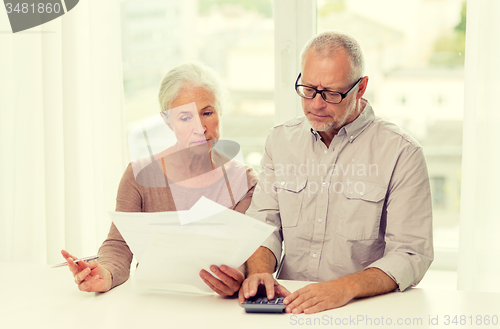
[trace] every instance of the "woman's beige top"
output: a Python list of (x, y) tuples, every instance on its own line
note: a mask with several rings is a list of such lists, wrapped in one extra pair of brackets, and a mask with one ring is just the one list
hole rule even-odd
[[(187, 202), (183, 194), (187, 195), (189, 189), (169, 182), (161, 187), (147, 187), (153, 185), (143, 184), (138, 184), (139, 175), (163, 175), (163, 171), (158, 169), (156, 162), (145, 167), (135, 178), (131, 163), (126, 169), (119, 185), (117, 196), (116, 211), (125, 212), (157, 212), (183, 210), (188, 210), (198, 199)], [(222, 187), (227, 186), (225, 177), (230, 176), (240, 180), (240, 185), (246, 183), (246, 193), (242, 193), (240, 198), (236, 195), (231, 199), (235, 204), (230, 203), (229, 207), (241, 213), (245, 213), (249, 206), (257, 180), (257, 175), (253, 169), (235, 161), (230, 161), (226, 158), (214, 152), (213, 157), (216, 168), (224, 164), (227, 173), (214, 183), (202, 188), (192, 189), (190, 196), (204, 194), (214, 201), (222, 204), (227, 203), (227, 189)], [(99, 249), (99, 254), (103, 256), (99, 260), (100, 264), (112, 273), (112, 288), (126, 281), (129, 276), (132, 253), (128, 246), (114, 224), (112, 223), (108, 236)], [(172, 190), (175, 196), (175, 204)]]

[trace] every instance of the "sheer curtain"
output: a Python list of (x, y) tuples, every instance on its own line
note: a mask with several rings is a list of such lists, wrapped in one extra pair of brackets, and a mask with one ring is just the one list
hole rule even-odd
[(65, 248), (76, 255), (94, 254), (106, 235), (110, 222), (106, 211), (114, 210), (117, 187), (125, 166), (125, 149), (120, 32), (120, 8), (118, 0), (104, 1), (89, 0), (80, 2), (75, 8), (60, 18), (24, 32), (12, 34), (6, 12), (0, 9), (0, 226), (0, 261), (32, 263), (56, 263), (62, 260), (58, 250)]
[(461, 217), (458, 274), (458, 289), (479, 291), (500, 292), (498, 281), (500, 270), (500, 211), (498, 206), (500, 198), (500, 130), (498, 126), (500, 119), (500, 108), (496, 97), (500, 87), (500, 20), (500, 2), (496, 0), (468, 0), (467, 5), (467, 24), (465, 74), (465, 101), (462, 174)]

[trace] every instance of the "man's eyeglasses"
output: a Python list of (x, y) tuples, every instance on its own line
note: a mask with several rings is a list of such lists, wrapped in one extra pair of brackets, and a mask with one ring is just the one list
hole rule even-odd
[(329, 103), (337, 104), (341, 103), (344, 98), (347, 97), (350, 92), (359, 84), (363, 77), (359, 78), (357, 82), (345, 93), (341, 93), (333, 91), (327, 90), (318, 90), (312, 87), (304, 85), (299, 85), (298, 82), (301, 76), (300, 72), (295, 83), (295, 89), (298, 95), (304, 98), (309, 99), (314, 99), (318, 93), (322, 95), (323, 100)]

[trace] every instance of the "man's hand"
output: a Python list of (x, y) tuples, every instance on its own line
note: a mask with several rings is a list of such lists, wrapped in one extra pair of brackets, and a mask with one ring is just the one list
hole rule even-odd
[(256, 295), (260, 287), (264, 287), (268, 299), (272, 299), (276, 297), (285, 297), (291, 294), (290, 292), (276, 281), (273, 276), (269, 273), (258, 273), (251, 275), (245, 280), (241, 286), (239, 293), (239, 303), (240, 305), (247, 299)]
[(243, 274), (239, 270), (223, 265), (220, 268), (214, 265), (209, 268), (217, 277), (215, 277), (210, 273), (205, 270), (201, 270), (199, 274), (202, 279), (213, 291), (222, 296), (233, 296), (239, 290), (241, 285), (245, 278)]
[(352, 292), (352, 289), (340, 280), (336, 280), (334, 281), (324, 282), (311, 284), (294, 292), (289, 296), (285, 298), (284, 303), (287, 305), (286, 312), (291, 313), (298, 314), (303, 312), (307, 314), (315, 313), (334, 308), (340, 307), (348, 303), (354, 296)]
[(377, 268), (370, 268), (363, 271), (343, 277), (339, 279), (331, 281), (311, 284), (303, 288), (298, 290), (286, 298), (283, 303), (287, 305), (286, 312), (297, 314), (302, 312), (309, 314), (318, 312), (343, 306), (354, 298), (368, 297), (390, 292), (397, 288), (396, 282), (381, 270)]

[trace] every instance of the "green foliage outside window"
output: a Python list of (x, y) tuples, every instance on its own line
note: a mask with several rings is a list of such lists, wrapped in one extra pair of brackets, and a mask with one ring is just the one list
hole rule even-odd
[(452, 33), (440, 37), (434, 44), (434, 52), (429, 60), (430, 64), (434, 66), (447, 66), (452, 67), (464, 65), (465, 53), (465, 43), (466, 21), (466, 2), (464, 1), (462, 6), (460, 22), (455, 27)]

